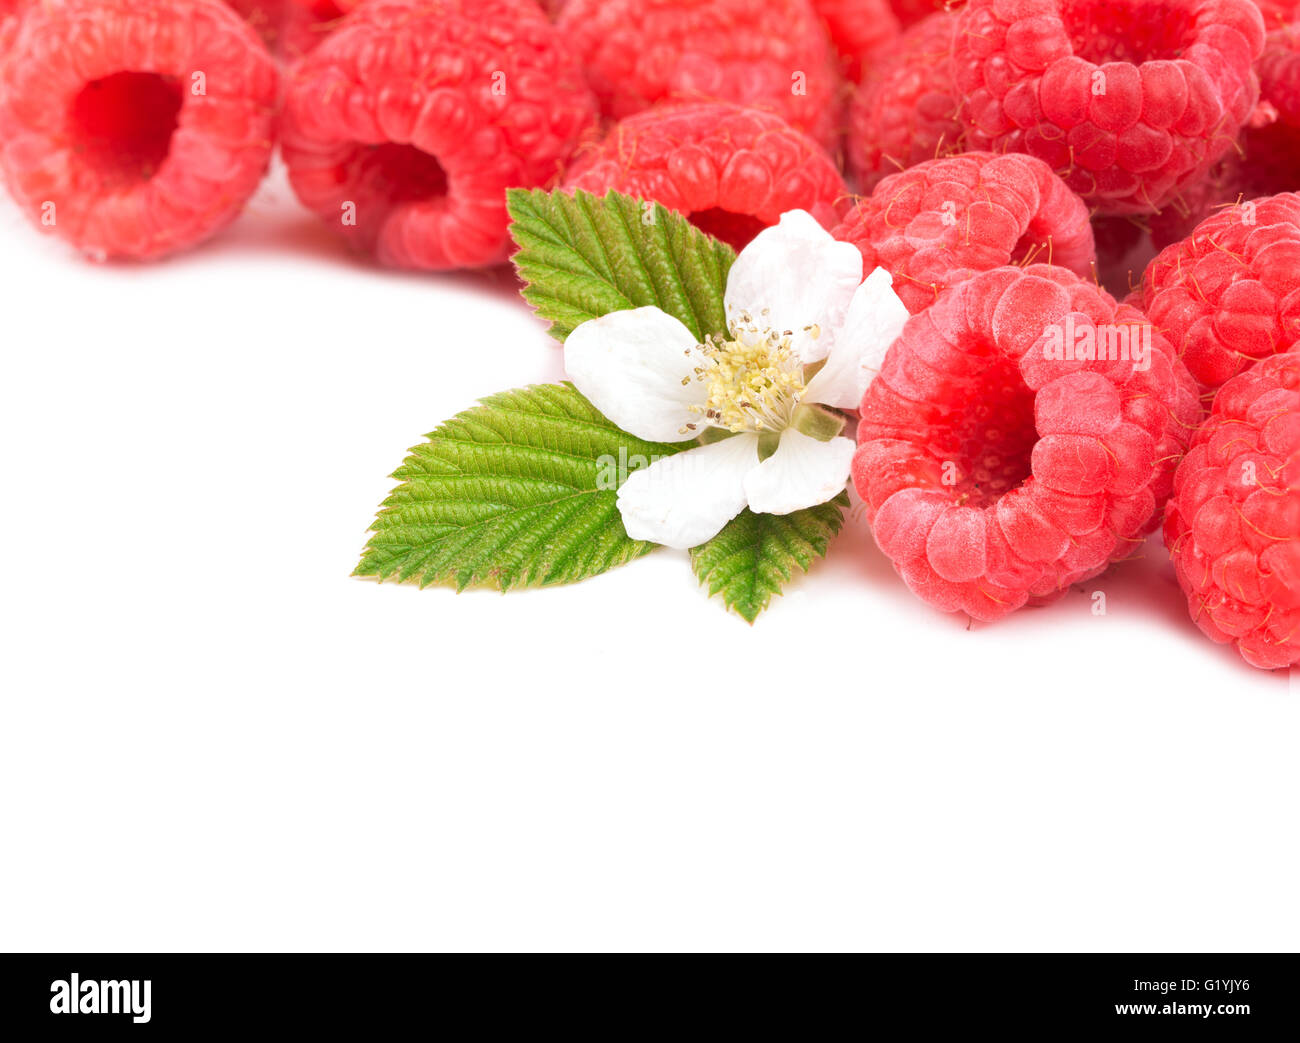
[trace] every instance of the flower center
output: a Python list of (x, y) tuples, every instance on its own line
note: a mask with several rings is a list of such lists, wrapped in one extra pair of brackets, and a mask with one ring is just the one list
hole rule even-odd
[(704, 406), (696, 408), (710, 425), (734, 432), (782, 431), (789, 426), (793, 413), (806, 386), (802, 360), (792, 346), (792, 332), (756, 328), (745, 319), (745, 324), (731, 330), (731, 339), (717, 340), (708, 336), (700, 348), (706, 359), (695, 370), (695, 379), (705, 381), (708, 399)]

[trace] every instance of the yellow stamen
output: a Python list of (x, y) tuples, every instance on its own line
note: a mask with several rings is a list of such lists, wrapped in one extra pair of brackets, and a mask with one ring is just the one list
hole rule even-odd
[(704, 363), (695, 369), (695, 378), (706, 382), (708, 395), (706, 405), (696, 408), (710, 424), (734, 432), (780, 431), (789, 425), (793, 411), (805, 389), (802, 362), (792, 346), (792, 334), (763, 329), (750, 325), (732, 331), (730, 340), (717, 340), (708, 336), (700, 348), (705, 357)]

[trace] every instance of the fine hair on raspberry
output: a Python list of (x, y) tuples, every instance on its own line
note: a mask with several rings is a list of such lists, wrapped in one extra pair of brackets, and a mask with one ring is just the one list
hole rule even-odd
[(1036, 265), (983, 272), (945, 291), (934, 305), (910, 319), (863, 398), (852, 476), (878, 543), (914, 594), (943, 611), (961, 611), (978, 620), (993, 621), (1028, 603), (1050, 599), (1126, 557), (1158, 523), (1157, 511), (1169, 494), (1175, 464), (1200, 413), (1194, 384), (1163, 338), (1137, 310), (1117, 303), (1099, 287), (1058, 266)]
[(1059, 265), (1082, 275), (1089, 274), (1095, 253), (1086, 205), (1043, 163), (1029, 156), (971, 153), (926, 161), (882, 180), (868, 197), (857, 200), (833, 235), (860, 248), (868, 271), (879, 265), (892, 272), (895, 292), (913, 314), (930, 305), (944, 289), (971, 274), (1015, 263), (1041, 262)]
[(554, 184), (585, 134), (595, 129), (596, 107), (578, 65), (535, 0), (368, 0), (343, 19), (336, 30), (296, 66), (286, 97), (281, 133), (281, 150), (297, 197), (358, 249), (389, 266), (431, 270), (483, 267), (503, 262), (509, 253), (507, 189)]
[(1300, 663), (1300, 354), (1288, 353), (1267, 358), (1229, 380), (1219, 391), (1209, 417), (1193, 437), (1190, 450), (1178, 468), (1163, 534), (1195, 624), (1213, 641), (1233, 644), (1245, 660), (1258, 668), (1277, 669)]
[(220, 0), (64, 0), (27, 6), (0, 70), (0, 167), (9, 193), (43, 230), (61, 236), (93, 258), (151, 259), (196, 245), (236, 218), (266, 173), (273, 146), (278, 77), (274, 62), (252, 29)]
[(656, 107), (617, 123), (601, 145), (579, 156), (567, 176), (564, 188), (602, 195), (611, 190), (656, 201), (689, 217), (696, 226), (739, 249), (746, 245), (761, 229), (776, 224), (784, 212), (799, 209), (809, 212), (829, 230), (837, 224), (847, 204), (847, 189), (834, 161), (819, 144), (771, 112), (722, 103), (689, 103)]
[(952, 66), (956, 83), (964, 96), (963, 121), (970, 147), (1029, 153), (1045, 161), (1094, 207), (1104, 214), (1143, 214), (1158, 211), (1234, 147), (1234, 139), (1257, 105), (1258, 84), (1252, 65), (1264, 46), (1264, 23), (1253, 0), (971, 0), (958, 14)]

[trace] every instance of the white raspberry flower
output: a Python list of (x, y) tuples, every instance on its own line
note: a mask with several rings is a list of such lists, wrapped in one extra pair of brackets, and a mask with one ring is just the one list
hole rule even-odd
[(729, 273), (725, 295), (728, 332), (701, 344), (679, 320), (652, 306), (614, 312), (582, 324), (566, 338), (566, 372), (579, 391), (612, 422), (636, 437), (661, 443), (700, 439), (698, 447), (667, 457), (633, 473), (619, 490), (618, 503), (628, 536), (682, 549), (705, 543), (747, 506), (756, 513), (786, 514), (831, 500), (846, 487), (855, 445), (841, 434), (844, 418), (822, 407), (855, 408), (908, 317), (886, 270), (878, 268), (863, 282), (861, 256), (855, 246), (834, 240), (808, 213), (794, 210), (760, 234), (740, 253)]

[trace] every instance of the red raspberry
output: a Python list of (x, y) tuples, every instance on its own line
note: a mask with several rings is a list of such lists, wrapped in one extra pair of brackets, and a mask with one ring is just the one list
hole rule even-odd
[(1216, 389), (1256, 360), (1287, 350), (1300, 342), (1300, 194), (1286, 193), (1225, 208), (1200, 224), (1189, 238), (1164, 249), (1145, 270), (1138, 304), (1173, 344), (1194, 377), (1207, 389)]
[(655, 200), (687, 216), (700, 228), (740, 249), (765, 227), (776, 224), (783, 213), (796, 209), (807, 210), (828, 229), (835, 227), (844, 210), (847, 190), (833, 160), (815, 141), (791, 127), (773, 113), (721, 103), (688, 103), (649, 110), (618, 123), (601, 147), (580, 158), (569, 173), (564, 187), (602, 195), (609, 190)]
[(1178, 469), (1163, 532), (1194, 620), (1207, 636), (1219, 643), (1233, 642), (1249, 664), (1266, 669), (1287, 667), (1300, 662), (1300, 355), (1289, 353), (1265, 359), (1224, 384), (1216, 398), (1211, 415), (1194, 435), (1190, 450)]
[(826, 27), (847, 77), (856, 82), (871, 63), (876, 50), (899, 35), (900, 25), (887, 0), (811, 0), (812, 6)]
[(841, 129), (837, 101), (840, 84), (837, 62), (826, 31), (807, 0), (567, 0), (557, 23), (568, 45), (579, 55), (606, 116), (623, 119), (667, 98), (724, 101), (771, 109), (827, 147), (834, 147)]
[(263, 177), (272, 151), (277, 79), (275, 64), (250, 28), (219, 0), (62, 0), (33, 5), (26, 13), (0, 77), (0, 162), (9, 191), (44, 229), (55, 232), (93, 257), (153, 258), (198, 244), (235, 218)]
[(1251, 65), (1263, 48), (1263, 19), (1250, 0), (1007, 0), (972, 0), (959, 14), (953, 61), (955, 82), (966, 95), (963, 117), (972, 147), (1030, 153), (1048, 162), (1088, 202), (1108, 214), (1152, 213), (1162, 207), (1224, 155), (1255, 107), (1259, 89)]
[[(1117, 358), (1110, 361), (1105, 332), (1121, 330), (1143, 342), (1151, 327), (1140, 313), (1061, 267), (1036, 265), (984, 272), (946, 291), (932, 307), (910, 319), (863, 398), (853, 476), (878, 544), (915, 594), (943, 611), (963, 611), (977, 619), (992, 621), (1030, 602), (1049, 599), (1125, 557), (1155, 525), (1157, 508), (1170, 492), (1173, 467), (1200, 412), (1194, 384), (1159, 333), (1149, 333), (1146, 369), (1120, 342), (1112, 342)], [(1090, 335), (1107, 359), (1066, 361), (1049, 357), (1051, 340), (1083, 346)]]
[(931, 305), (946, 286), (959, 282), (972, 273), (1032, 260), (1055, 263), (1081, 274), (1089, 273), (1094, 256), (1093, 240), (1086, 207), (1043, 162), (1024, 155), (1000, 156), (984, 152), (930, 160), (882, 180), (868, 198), (859, 199), (842, 224), (833, 233), (836, 238), (855, 244), (863, 254), (866, 271), (882, 265), (894, 275), (894, 290), (913, 314)]
[(961, 102), (949, 71), (955, 17), (940, 12), (908, 29), (888, 54), (872, 65), (854, 96), (849, 111), (847, 160), (863, 191), (870, 191), (884, 177), (928, 159), (962, 151), (962, 124), (958, 118)]
[(282, 129), (282, 151), (295, 192), (306, 206), (337, 227), (353, 246), (392, 266), (439, 270), (483, 266), (505, 261), (508, 251), (506, 189), (552, 183), (597, 115), (593, 99), (553, 26), (533, 0), (368, 0), (345, 18), (340, 27), (298, 65), (286, 98)]

